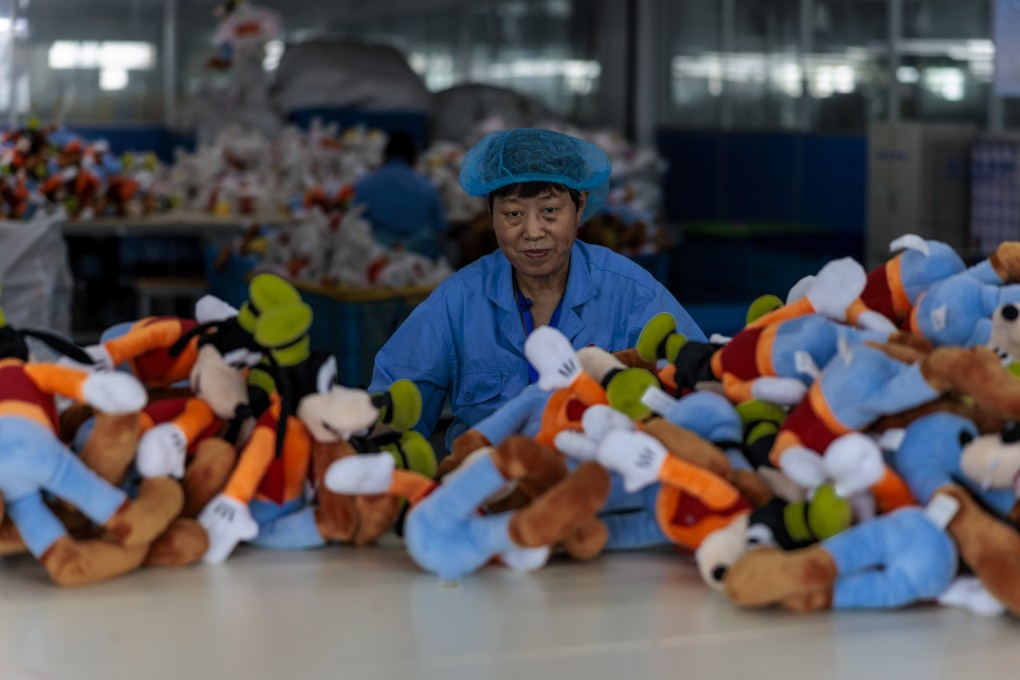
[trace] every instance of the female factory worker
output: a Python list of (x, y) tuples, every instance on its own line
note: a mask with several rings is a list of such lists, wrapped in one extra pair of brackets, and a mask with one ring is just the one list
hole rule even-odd
[(525, 338), (536, 326), (551, 325), (566, 335), (576, 349), (593, 344), (613, 352), (634, 346), (642, 328), (653, 315), (665, 311), (675, 315), (680, 331), (691, 338), (704, 338), (703, 333), (673, 296), (645, 270), (621, 254), (575, 240), (579, 226), (599, 209), (608, 195), (610, 160), (597, 146), (567, 135), (538, 128), (493, 132), (473, 147), (464, 158), (459, 182), (471, 196), (487, 196), (499, 250), (471, 264), (445, 281), (408, 317), (377, 355), (371, 389), (381, 392), (399, 377), (414, 380), (423, 395), (424, 409), (418, 428), (426, 436), (431, 433), (449, 396), (454, 421), (447, 432), (447, 445), (467, 428), (483, 419), (538, 378), (523, 353)]

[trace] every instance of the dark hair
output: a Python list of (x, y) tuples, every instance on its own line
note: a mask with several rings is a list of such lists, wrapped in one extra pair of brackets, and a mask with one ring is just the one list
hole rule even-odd
[(384, 153), (384, 157), (386, 161), (397, 159), (403, 160), (413, 167), (415, 165), (417, 157), (417, 149), (415, 141), (412, 135), (405, 131), (398, 130), (390, 133)]
[(580, 207), (580, 191), (555, 182), (531, 181), (506, 185), (495, 190), (488, 196), (489, 212), (492, 214), (495, 198), (520, 198), (527, 199), (542, 195), (547, 192), (560, 193), (567, 193), (578, 211)]

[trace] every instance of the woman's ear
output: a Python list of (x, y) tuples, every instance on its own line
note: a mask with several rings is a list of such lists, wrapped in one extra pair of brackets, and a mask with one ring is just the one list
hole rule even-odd
[(582, 190), (580, 193), (577, 211), (577, 226), (581, 225), (589, 194), (589, 190)]

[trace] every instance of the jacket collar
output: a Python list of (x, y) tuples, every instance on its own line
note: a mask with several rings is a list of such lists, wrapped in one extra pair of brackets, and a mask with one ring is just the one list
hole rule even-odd
[[(575, 241), (571, 249), (569, 273), (561, 310), (558, 328), (567, 338), (572, 339), (586, 326), (575, 309), (594, 297), (596, 290), (592, 279), (588, 254), (580, 242)], [(523, 350), (524, 330), (520, 319), (512, 284), (512, 267), (502, 251), (497, 251), (493, 256), (493, 264), (488, 273), (486, 284), (487, 297), (504, 312), (499, 324), (504, 335), (519, 349)]]

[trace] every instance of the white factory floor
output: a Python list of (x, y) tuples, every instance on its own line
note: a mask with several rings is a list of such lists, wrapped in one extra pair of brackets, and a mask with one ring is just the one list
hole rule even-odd
[(523, 679), (780, 678), (784, 680), (985, 678), (1014, 677), (1020, 664), (1020, 625), (1008, 618), (985, 619), (954, 610), (928, 607), (892, 612), (795, 615), (774, 611), (740, 611), (702, 585), (689, 557), (669, 552), (607, 556), (588, 565), (556, 560), (538, 573), (523, 575), (492, 566), (454, 587), (442, 587), (433, 576), (420, 572), (397, 547), (355, 549), (336, 548), (304, 552), (272, 552), (243, 548), (222, 566), (197, 566), (178, 571), (146, 570), (100, 585), (67, 591), (51, 584), (39, 566), (25, 557), (0, 562), (0, 679), (117, 679), (266, 678)]

